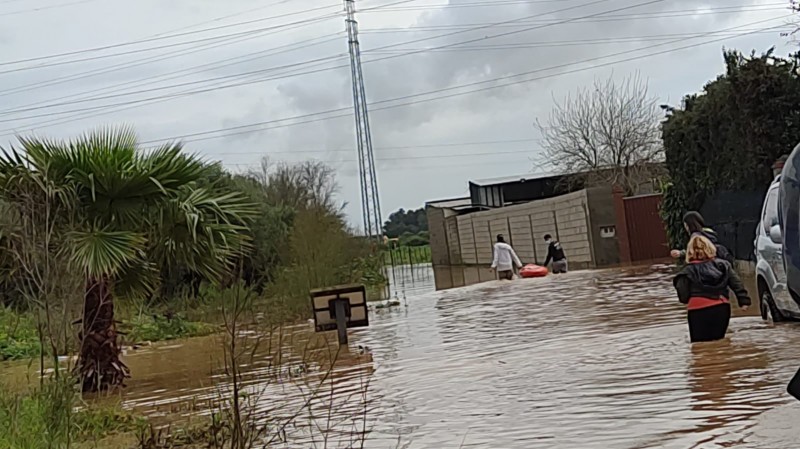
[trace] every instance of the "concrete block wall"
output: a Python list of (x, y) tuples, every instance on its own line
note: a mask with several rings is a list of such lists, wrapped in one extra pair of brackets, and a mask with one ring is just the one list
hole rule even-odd
[[(547, 246), (543, 239), (545, 234), (551, 234), (561, 242), (571, 263), (580, 266), (591, 266), (593, 262), (589, 232), (586, 191), (581, 191), (554, 198), (465, 215), (457, 216), (461, 254), (468, 255), (463, 258), (465, 263), (488, 265), (492, 260), (492, 248), (497, 234), (503, 234), (508, 242), (512, 244), (523, 262), (536, 262), (543, 263), (547, 252)], [(470, 232), (463, 234), (461, 230)]]
[(450, 265), (449, 255), (449, 251), (447, 247), (448, 238), (445, 222), (445, 210), (439, 208), (429, 207), (425, 210), (429, 227), (430, 242), (432, 262), (433, 266), (445, 266)]
[(497, 234), (503, 234), (514, 247), (523, 263), (544, 263), (548, 248), (543, 238), (545, 234), (551, 234), (562, 243), (572, 269), (588, 268), (612, 263), (620, 259), (616, 239), (602, 238), (600, 227), (613, 225), (615, 216), (610, 188), (596, 188), (572, 193), (553, 198), (517, 205), (463, 215), (459, 215), (448, 209), (427, 208), (431, 239), (431, 247), (437, 289), (445, 289), (494, 280), (494, 274), (488, 269), (493, 257), (493, 247)]

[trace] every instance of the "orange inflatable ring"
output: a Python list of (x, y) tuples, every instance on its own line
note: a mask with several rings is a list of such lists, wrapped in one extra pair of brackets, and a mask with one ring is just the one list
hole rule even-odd
[(532, 264), (528, 264), (523, 267), (520, 271), (520, 276), (523, 278), (530, 278), (543, 277), (548, 274), (548, 268)]

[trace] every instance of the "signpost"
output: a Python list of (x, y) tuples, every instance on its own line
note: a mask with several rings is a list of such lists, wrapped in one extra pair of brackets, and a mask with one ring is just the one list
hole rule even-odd
[(311, 290), (310, 294), (316, 332), (338, 330), (338, 340), (340, 345), (346, 345), (348, 341), (347, 328), (364, 327), (369, 326), (366, 292), (364, 285), (348, 285)]

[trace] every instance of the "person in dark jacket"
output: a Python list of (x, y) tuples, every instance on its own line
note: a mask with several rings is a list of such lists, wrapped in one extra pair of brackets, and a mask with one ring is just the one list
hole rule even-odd
[[(717, 250), (717, 257), (727, 261), (733, 266), (735, 263), (735, 259), (731, 252), (723, 245), (719, 243), (717, 235), (713, 229), (705, 225), (705, 221), (700, 213), (695, 211), (690, 211), (685, 214), (683, 218), (684, 227), (688, 233), (692, 236), (699, 234), (710, 240), (715, 246)], [(671, 250), (671, 257), (678, 259), (686, 257), (686, 250)]]
[(673, 281), (680, 302), (687, 305), (690, 337), (692, 342), (714, 341), (724, 338), (728, 327), (731, 312), (729, 300), (729, 289), (733, 291), (741, 308), (746, 311), (751, 303), (747, 290), (729, 262), (716, 257), (717, 247), (706, 237), (696, 233), (690, 239), (687, 249), (686, 260), (687, 264)]
[(568, 269), (567, 260), (563, 249), (559, 242), (555, 240), (553, 240), (551, 235), (548, 234), (543, 237), (548, 246), (548, 252), (543, 266), (547, 266), (552, 259), (552, 273), (556, 274), (567, 273)]

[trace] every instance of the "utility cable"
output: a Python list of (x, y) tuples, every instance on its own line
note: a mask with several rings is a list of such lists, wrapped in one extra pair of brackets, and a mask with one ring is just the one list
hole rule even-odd
[[(457, 142), (439, 143), (433, 143), (413, 145), (397, 146), (383, 146), (373, 147), (377, 151), (403, 150), (426, 149), (433, 149), (489, 145), (497, 145), (515, 143), (526, 143), (538, 141), (538, 139), (529, 138), (525, 139), (492, 140), (486, 141)], [(232, 152), (226, 151), (222, 153), (216, 152), (204, 152), (203, 154), (213, 155), (216, 154), (223, 154), (227, 156), (240, 155), (257, 155), (288, 154), (338, 153), (337, 152), (351, 153), (357, 150), (354, 148), (337, 148), (335, 149), (293, 150), (263, 151)]]
[[(372, 103), (371, 106), (398, 101), (449, 91), (505, 80), (528, 75), (544, 71), (567, 67), (576, 63), (568, 63), (552, 67), (545, 68), (508, 76), (440, 89), (433, 91), (405, 96), (397, 98), (384, 100)], [(345, 111), (349, 109), (345, 107), (333, 110), (325, 111), (298, 116), (241, 126), (220, 130), (192, 134), (176, 137), (180, 138), (195, 137), (212, 133), (229, 130), (235, 130), (261, 125), (278, 123), (291, 120), (308, 118), (316, 116)], [(579, 63), (591, 62), (630, 53), (630, 51), (625, 51), (593, 58), (578, 62)], [(670, 42), (657, 44), (638, 49), (631, 51), (641, 51), (691, 39), (694, 38), (686, 38)], [(788, 17), (773, 18), (738, 26), (719, 31), (725, 31), (754, 25), (770, 21)], [(441, 98), (446, 98), (466, 94), (472, 91), (448, 95)], [(507, 85), (520, 83), (518, 81), (500, 86), (490, 86), (489, 90)], [(733, 37), (739, 37), (745, 35), (754, 34), (753, 30)], [(388, 109), (400, 106), (394, 104), (393, 106), (379, 108), (376, 110)], [(709, 42), (714, 42), (728, 39), (731, 37), (723, 37)], [(325, 120), (349, 115), (344, 114), (336, 117), (322, 118)], [(317, 121), (321, 119), (316, 119), (305, 122), (298, 123), (298, 124)], [(427, 102), (435, 99), (422, 100), (419, 102)], [(697, 46), (704, 43), (690, 45), (689, 47)], [(414, 102), (402, 104), (403, 105), (415, 104)], [(474, 92), (488, 90), (484, 88)], [(295, 126), (293, 125), (280, 125), (283, 126)], [(668, 53), (675, 50), (667, 50)], [(537, 78), (530, 81), (538, 80)]]
[[(119, 83), (97, 89), (90, 90), (36, 102), (25, 105), (20, 107), (27, 107), (44, 104), (53, 101), (58, 101), (62, 100), (100, 92), (126, 86), (130, 86), (134, 87), (146, 84), (151, 84), (156, 80), (166, 80), (180, 78), (184, 76), (179, 74), (188, 72), (191, 74), (199, 69), (208, 69), (217, 68), (221, 66), (229, 66), (254, 61), (266, 57), (306, 48), (331, 42), (339, 39), (332, 36), (341, 36), (344, 32), (339, 32), (317, 37), (256, 52), (224, 59), (209, 63), (205, 63), (149, 77)], [(11, 111), (14, 109), (0, 110), (0, 114)], [(229, 62), (241, 60), (233, 64), (228, 64)], [(333, 38), (331, 39), (319, 40), (325, 38)]]
[[(630, 57), (615, 61), (589, 66), (523, 80), (515, 81), (424, 99), (378, 107), (371, 107), (371, 112), (392, 109), (446, 99), (546, 79), (644, 59), (707, 45), (753, 34), (753, 30), (733, 36), (729, 36), (637, 56)], [(237, 126), (186, 134), (142, 142), (142, 144), (152, 144), (178, 140), (193, 142), (250, 133), (263, 131), (263, 129), (249, 130), (245, 129), (257, 126), (271, 125), (287, 121), (316, 117), (350, 110), (350, 107), (336, 109)], [(371, 106), (394, 102), (483, 84), (493, 83), (507, 79), (560, 68), (592, 62), (620, 55), (643, 51), (669, 44), (669, 43), (648, 46), (629, 51), (602, 56), (513, 75), (415, 94), (370, 103)], [(329, 120), (337, 118), (350, 117), (350, 112), (334, 116), (318, 118), (287, 124), (272, 126), (266, 129), (280, 128), (302, 124)], [(746, 24), (741, 27), (750, 26), (769, 21), (788, 18), (793, 15), (788, 15)], [(235, 132), (209, 137), (210, 134), (224, 133), (228, 131)]]
[(6, 17), (25, 14), (36, 12), (39, 12), (47, 10), (57, 9), (98, 1), (96, 0), (78, 0), (71, 2), (58, 4), (23, 10), (12, 11), (10, 12), (0, 13), (0, 17)]
[[(446, 48), (506, 36), (548, 27), (551, 26), (571, 22), (579, 18), (571, 18), (559, 22), (531, 27), (521, 30), (516, 30), (448, 44), (432, 47), (435, 49)], [(488, 26), (480, 26), (473, 29), (457, 31), (436, 36), (412, 40), (380, 47), (377, 49), (382, 50), (409, 44), (460, 34), (469, 31), (474, 31), (486, 28)], [(661, 2), (665, 0), (649, 0), (642, 3), (627, 6), (608, 11), (604, 11), (593, 13), (582, 17), (593, 17), (622, 10), (626, 10)], [(554, 11), (547, 12), (539, 15), (547, 15), (610, 1), (611, 0), (595, 0), (588, 3), (575, 6)], [(369, 63), (417, 54), (429, 50), (417, 50), (398, 55), (395, 55), (364, 61), (364, 63)], [(39, 117), (76, 112), (77, 110), (68, 111), (39, 115)], [(508, 23), (520, 20), (524, 20), (531, 17), (529, 16), (497, 23)], [(37, 118), (33, 116), (28, 116), (20, 119)], [(140, 102), (152, 100), (152, 98), (148, 99), (138, 100)], [(238, 85), (231, 85), (226, 87), (238, 87)], [(21, 109), (7, 111), (10, 112), (16, 112)], [(124, 95), (130, 95), (131, 93), (121, 94)], [(113, 107), (117, 105), (105, 105)], [(203, 89), (200, 93), (207, 91)], [(347, 67), (346, 64), (340, 67)], [(309, 73), (316, 73), (316, 71)], [(249, 82), (245, 84), (253, 83)]]
[(151, 57), (137, 61), (122, 63), (110, 66), (100, 70), (90, 70), (42, 82), (38, 82), (20, 86), (4, 91), (0, 91), (0, 97), (65, 83), (94, 77), (101, 75), (144, 65), (164, 60), (171, 60), (175, 57), (184, 56), (235, 43), (253, 39), (313, 24), (327, 19), (319, 19), (319, 20), (290, 28), (284, 28), (272, 31), (266, 31), (252, 35), (235, 38), (230, 38), (225, 41), (214, 44), (207, 44), (194, 49), (186, 50), (179, 50), (156, 56)]
[[(32, 62), (55, 58), (76, 55), (129, 46), (144, 43), (157, 41), (212, 31), (267, 21), (285, 17), (317, 11), (324, 9), (341, 8), (339, 4), (314, 8), (284, 14), (245, 21), (224, 25), (216, 26), (193, 31), (189, 31), (164, 35), (96, 47), (30, 58), (10, 61), (0, 61), (0, 66), (12, 65), (21, 63)], [(325, 16), (337, 16), (341, 13), (332, 13)], [(280, 25), (287, 26), (298, 22)]]

